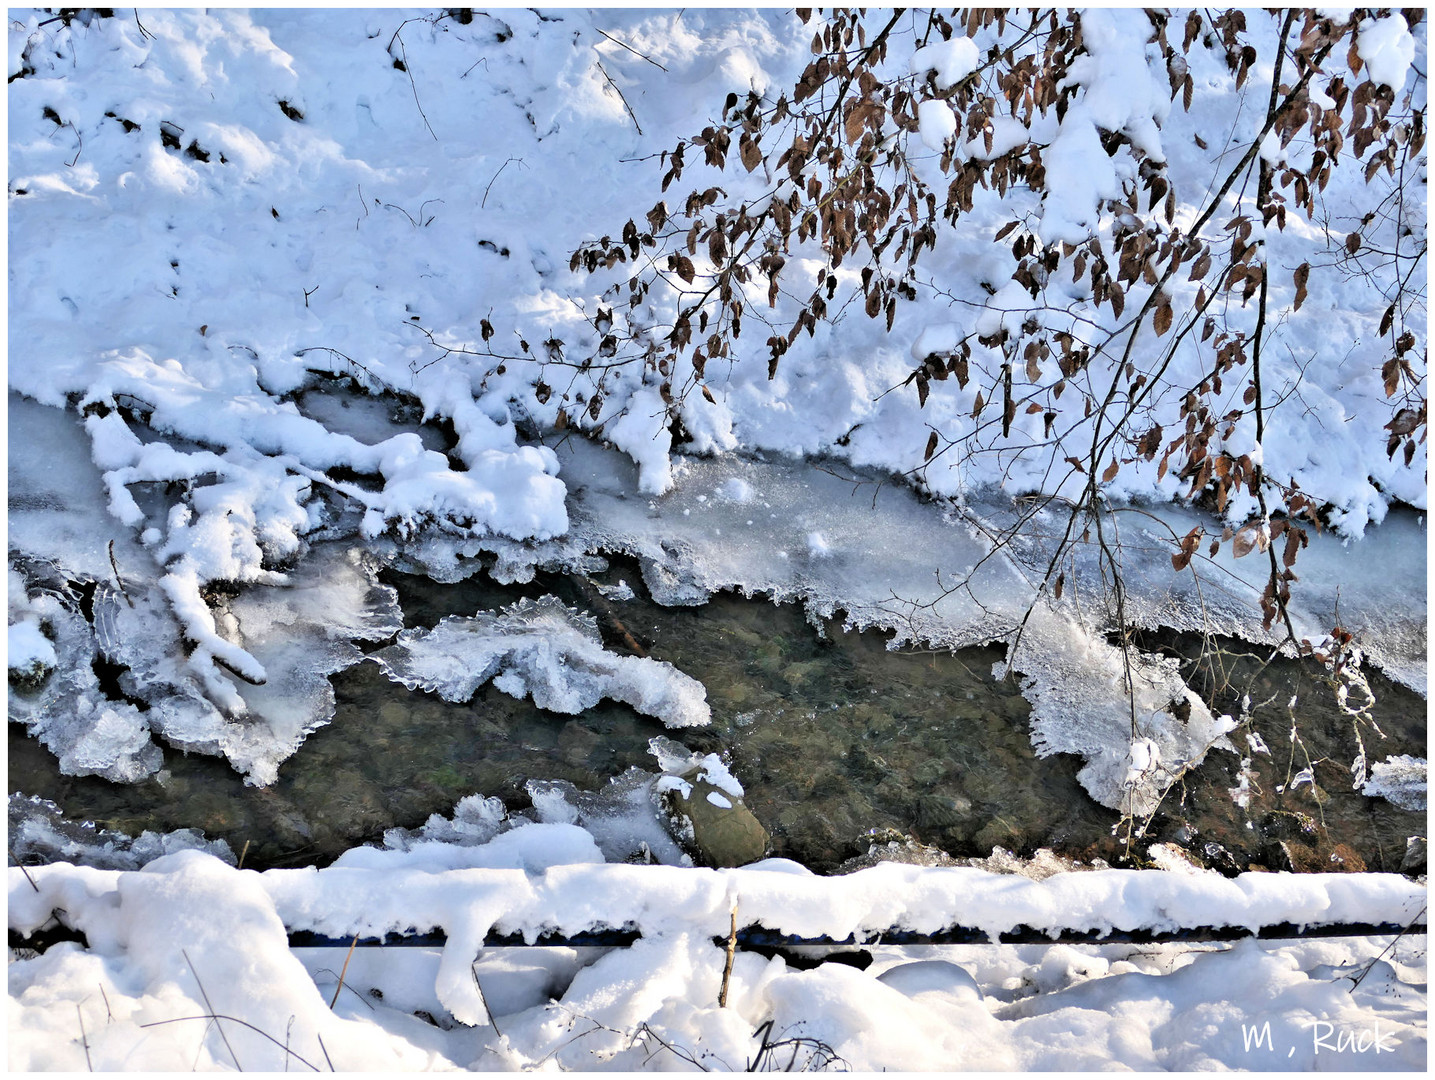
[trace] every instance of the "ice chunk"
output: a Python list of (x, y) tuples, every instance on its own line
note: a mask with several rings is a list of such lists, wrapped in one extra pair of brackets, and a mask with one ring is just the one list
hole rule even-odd
[(1382, 797), (1402, 809), (1421, 811), (1426, 810), (1427, 802), (1428, 765), (1426, 760), (1407, 755), (1397, 755), (1371, 766), (1369, 777), (1362, 788), (1364, 794), (1374, 797)]
[[(559, 448), (563, 471), (575, 487), (570, 542), (588, 550), (630, 554), (639, 560), (644, 582), (655, 600), (666, 605), (698, 605), (723, 588), (768, 595), (776, 602), (801, 601), (815, 624), (842, 609), (848, 628), (881, 627), (895, 632), (893, 648), (914, 640), (957, 648), (1001, 638), (1020, 620), (1030, 588), (1006, 561), (988, 558), (991, 550), (977, 529), (964, 522), (944, 520), (941, 507), (920, 503), (912, 491), (884, 482), (881, 475), (852, 469), (851, 481), (809, 465), (729, 456), (720, 459), (676, 458), (673, 490), (658, 499), (638, 498), (636, 470), (618, 454), (585, 441), (569, 440)], [(698, 502), (696, 497), (736, 482), (762, 494), (746, 505), (723, 499)], [(813, 547), (824, 547), (829, 557), (813, 558)], [(808, 545), (811, 532), (820, 536), (820, 544)]]
[(417, 830), (393, 828), (384, 833), (384, 847), (407, 851), (415, 842), (438, 842), (469, 846), (486, 843), (510, 825), (506, 808), (500, 799), (475, 794), (465, 797), (458, 802), (451, 818), (445, 818), (438, 814), (431, 815), (425, 824)]
[(1077, 753), (1087, 759), (1077, 778), (1099, 803), (1139, 817), (1152, 813), (1169, 786), (1184, 768), (1200, 763), (1209, 748), (1232, 749), (1223, 734), (1235, 724), (1228, 716), (1217, 720), (1181, 679), (1176, 661), (1131, 650), (1126, 654), (1058, 614), (1039, 606), (1027, 628), (1035, 643), (1022, 646), (1012, 665), (1023, 674), (1022, 692), (1032, 703), (1033, 744), (1041, 756), (1060, 752)]
[(545, 822), (566, 822), (577, 825), (591, 834), (608, 862), (656, 863), (676, 866), (691, 865), (692, 860), (678, 845), (660, 818), (655, 792), (663, 777), (631, 767), (597, 791), (582, 791), (566, 780), (529, 781), (526, 786), (539, 820)]
[(92, 821), (72, 821), (53, 801), (13, 792), (9, 800), (9, 850), (14, 858), (36, 857), (48, 862), (59, 861), (101, 869), (134, 870), (159, 857), (183, 850), (205, 851), (232, 865), (236, 860), (231, 848), (223, 839), (208, 841), (200, 830), (190, 828), (164, 833), (145, 830), (136, 838), (116, 830), (98, 828)]
[[(332, 719), (335, 698), (328, 676), (363, 659), (354, 640), (384, 640), (403, 627), (394, 590), (376, 582), (377, 560), (359, 550), (323, 544), (288, 577), (288, 587), (254, 586), (205, 610), (219, 634), (272, 669), (267, 684), (237, 690), (239, 704), (230, 718), (222, 714), (184, 656), (184, 641), (161, 583), (124, 577), (119, 586), (71, 574), (53, 563), (17, 556), (12, 561), (35, 591), (34, 614), (53, 633), (57, 669), (34, 691), (21, 686), (11, 696), (10, 713), (59, 758), (61, 771), (131, 783), (155, 772), (162, 761), (153, 733), (183, 751), (224, 756), (253, 783), (267, 785), (309, 732)], [(103, 660), (113, 674), (113, 683), (101, 684), (95, 660)]]
[(722, 758), (716, 753), (703, 754), (691, 751), (675, 741), (663, 736), (658, 736), (649, 741), (649, 751), (657, 760), (658, 764), (666, 779), (683, 777), (696, 771), (696, 779), (706, 782), (740, 800), (746, 794), (741, 784), (731, 773)]
[(525, 599), (497, 613), (447, 617), (431, 630), (406, 630), (396, 643), (372, 655), (392, 679), (408, 687), (437, 693), (446, 700), (465, 703), (489, 679), (500, 690), (518, 698), (530, 697), (539, 708), (576, 715), (604, 698), (623, 702), (671, 727), (705, 725), (711, 719), (704, 686), (663, 661), (613, 654), (603, 648), (595, 620), (549, 596), (536, 601)]
[(243, 685), (237, 690), (243, 702), (243, 718), (226, 726), (220, 751), (252, 782), (262, 786), (276, 779), (278, 766), (296, 751), (308, 734), (332, 720), (336, 700), (329, 677), (364, 658), (354, 641), (382, 641), (398, 634), (403, 624), (395, 590), (377, 581), (378, 559), (358, 548), (329, 544), (316, 546), (289, 576), (284, 587), (252, 586), (221, 607), (231, 632), (269, 673), (264, 685)]
[(61, 772), (70, 775), (96, 775), (118, 782), (135, 782), (159, 770), (162, 755), (151, 739), (149, 719), (135, 705), (101, 686), (94, 664), (100, 654), (93, 629), (84, 612), (87, 591), (92, 601), (99, 584), (86, 581), (71, 582), (54, 564), (12, 557), (12, 564), (22, 570), (31, 598), (30, 609), (46, 629), (56, 659), (52, 669), (37, 686), (12, 685), (9, 700), (9, 717), (26, 725), (31, 735), (57, 756)]

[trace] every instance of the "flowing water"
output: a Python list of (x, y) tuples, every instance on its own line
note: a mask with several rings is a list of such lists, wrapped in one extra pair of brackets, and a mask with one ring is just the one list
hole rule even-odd
[[(332, 723), (312, 734), (269, 789), (248, 788), (221, 760), (169, 751), (161, 778), (130, 786), (58, 775), (53, 758), (12, 723), (10, 730), (10, 788), (55, 800), (68, 815), (128, 833), (194, 827), (226, 840), (255, 867), (325, 863), (356, 843), (377, 840), (388, 826), (414, 827), (469, 794), (497, 795), (513, 810), (528, 806), (526, 780), (562, 779), (593, 791), (631, 766), (654, 771), (648, 740), (665, 733), (697, 752), (726, 752), (751, 809), (771, 834), (771, 852), (829, 872), (878, 841), (901, 837), (959, 856), (985, 856), (995, 845), (1026, 853), (1043, 846), (1080, 858), (1121, 859), (1128, 849), (1119, 814), (1094, 803), (1075, 780), (1081, 761), (1066, 755), (1037, 759), (1030, 744), (1027, 705), (1014, 683), (992, 677), (998, 647), (949, 652), (889, 651), (882, 633), (843, 633), (838, 621), (816, 630), (797, 608), (724, 593), (699, 608), (663, 608), (645, 597), (636, 567), (617, 560), (597, 583), (629, 582), (637, 596), (610, 604), (587, 579), (542, 575), (528, 587), (498, 587), (483, 577), (450, 586), (394, 573), (408, 625), (432, 626), (444, 615), (473, 613), (548, 593), (598, 614), (608, 648), (620, 652), (634, 644), (705, 683), (713, 714), (712, 727), (675, 732), (610, 701), (575, 717), (549, 714), (487, 686), (461, 706), (392, 683), (369, 661), (333, 677), (338, 707)], [(1192, 685), (1212, 695), (1219, 711), (1234, 711), (1231, 686), (1256, 702), (1253, 724), (1272, 752), (1253, 759), (1256, 775), (1247, 812), (1232, 801), (1240, 757), (1219, 751), (1171, 793), (1142, 842), (1172, 840), (1217, 868), (1397, 869), (1410, 835), (1423, 834), (1426, 817), (1350, 791), (1348, 766), (1356, 751), (1354, 729), (1308, 663), (1278, 660), (1267, 667), (1232, 642), (1214, 663), (1195, 639), (1150, 634), (1143, 645), (1187, 658)], [(1375, 675), (1376, 721), (1387, 737), (1362, 732), (1372, 762), (1397, 753), (1423, 755), (1425, 702)], [(1275, 790), (1312, 761), (1317, 784)]]

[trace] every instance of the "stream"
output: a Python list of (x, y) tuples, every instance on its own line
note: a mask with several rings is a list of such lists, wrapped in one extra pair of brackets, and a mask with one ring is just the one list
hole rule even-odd
[[(798, 606), (722, 592), (700, 607), (663, 607), (647, 596), (636, 564), (614, 557), (607, 572), (588, 578), (543, 573), (526, 586), (498, 586), (482, 575), (451, 585), (387, 571), (382, 578), (398, 590), (406, 625), (430, 627), (447, 614), (469, 614), (548, 594), (598, 615), (606, 646), (617, 653), (637, 648), (699, 679), (707, 688), (714, 723), (676, 733), (690, 751), (723, 753), (746, 790), (746, 804), (770, 833), (770, 852), (827, 873), (890, 843), (915, 858), (986, 857), (998, 846), (1025, 855), (1045, 846), (1065, 856), (1127, 864), (1129, 824), (1091, 799), (1075, 779), (1081, 760), (1062, 753), (1039, 759), (1032, 750), (1027, 704), (1015, 682), (992, 676), (1003, 649), (889, 650), (884, 632), (844, 632), (839, 617), (816, 629)], [(530, 807), (527, 781), (557, 779), (594, 792), (631, 767), (654, 772), (649, 740), (673, 731), (611, 700), (574, 717), (548, 713), (485, 684), (471, 702), (456, 705), (392, 682), (367, 660), (331, 677), (338, 704), (333, 722), (313, 733), (268, 789), (246, 786), (223, 760), (169, 750), (159, 777), (132, 786), (59, 774), (54, 758), (12, 722), (9, 739), (10, 788), (56, 801), (68, 816), (132, 835), (190, 827), (224, 840), (254, 868), (326, 864), (350, 846), (379, 840), (387, 827), (415, 828), (474, 792), (501, 798), (512, 812)], [(1167, 840), (1215, 869), (1397, 870), (1409, 836), (1425, 834), (1425, 816), (1350, 790), (1349, 765), (1356, 752), (1356, 731), (1311, 661), (1274, 660), (1237, 641), (1148, 632), (1140, 646), (1181, 658), (1187, 680), (1218, 711), (1235, 712), (1242, 693), (1252, 700), (1251, 725), (1270, 751), (1253, 755), (1248, 809), (1235, 805), (1241, 757), (1218, 750), (1172, 790), (1131, 852)], [(1417, 694), (1371, 673), (1377, 701), (1362, 735), (1371, 762), (1399, 753), (1424, 755), (1425, 703)], [(633, 599), (609, 603), (596, 588), (629, 584)], [(1290, 779), (1309, 765), (1316, 783), (1288, 787)]]

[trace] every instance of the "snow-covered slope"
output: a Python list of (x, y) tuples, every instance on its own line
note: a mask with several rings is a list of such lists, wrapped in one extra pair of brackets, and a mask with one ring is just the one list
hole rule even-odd
[[(1007, 1069), (1420, 1068), (1425, 1054), (1423, 948), (1410, 945), (1375, 959), (1383, 943), (1360, 938), (1301, 943), (1246, 942), (1213, 950), (1162, 947), (878, 947), (867, 971), (831, 962), (808, 972), (741, 950), (732, 965), (726, 1008), (718, 1005), (730, 917), (808, 936), (900, 926), (929, 931), (958, 921), (994, 932), (1013, 927), (1127, 928), (1410, 919), (1423, 904), (1423, 888), (1393, 875), (1247, 875), (1231, 882), (1212, 873), (1094, 871), (1061, 873), (1041, 881), (977, 870), (884, 865), (839, 878), (819, 878), (781, 859), (726, 872), (603, 865), (590, 835), (571, 825), (533, 823), (469, 848), (431, 843), (322, 870), (239, 872), (208, 854), (183, 850), (130, 872), (54, 866), (8, 871), (10, 926), (29, 931), (61, 906), (92, 948), (60, 945), (10, 968), (10, 1065), (15, 1069), (299, 1068), (371, 1069), (460, 1068), (742, 1068), (762, 1052), (761, 1024), (804, 1067), (842, 1064), (857, 1070)], [(346, 962), (342, 949), (289, 951), (285, 926), (341, 935), (439, 927), (448, 933), (442, 954), (390, 948)], [(481, 950), (489, 928), (526, 933), (628, 923), (642, 930), (635, 945), (616, 949)], [(341, 964), (348, 992), (335, 993)]]
[[(328, 677), (402, 629), (394, 594), (376, 578), (383, 561), (452, 581), (487, 561), (495, 579), (524, 580), (537, 565), (582, 569), (599, 549), (634, 554), (661, 602), (698, 603), (720, 587), (759, 591), (942, 646), (1003, 639), (1028, 612), (1056, 526), (1038, 514), (1002, 554), (990, 538), (1026, 512), (1016, 497), (1071, 495), (1039, 416), (1022, 414), (1008, 443), (973, 416), (977, 384), (999, 378), (1001, 355), (978, 349), (972, 385), (902, 386), (913, 366), (968, 332), (1023, 323), (1033, 308), (995, 231), (1015, 204), (1043, 238), (1078, 237), (1124, 176), (1099, 148), (1098, 128), (1118, 127), (1169, 163), (1179, 222), (1258, 121), (1220, 57), (1195, 49), (1192, 111), (1171, 105), (1137, 12), (1095, 14), (1074, 109), (1001, 139), (1050, 141), (1048, 168), (1069, 173), (1049, 194), (981, 192), (960, 233), (942, 236), (924, 264), (931, 278), (890, 329), (853, 311), (813, 328), (770, 378), (759, 326), (672, 406), (645, 364), (605, 352), (605, 287), (631, 268), (586, 275), (569, 264), (574, 249), (643, 219), (661, 195), (662, 152), (712, 121), (726, 95), (783, 93), (810, 59), (810, 34), (780, 10), (217, 10), (12, 11), (8, 37), (11, 710), (73, 772), (133, 782), (160, 768), (159, 744), (223, 756), (262, 785), (334, 708)], [(1419, 888), (1394, 879), (1072, 874), (1051, 885), (886, 867), (833, 884), (786, 863), (727, 873), (602, 866), (600, 837), (550, 820), (484, 834), (355, 851), (334, 868), (256, 875), (188, 850), (124, 873), (58, 864), (9, 876), (10, 925), (30, 929), (62, 907), (91, 940), (11, 965), (10, 1066), (15, 1069), (325, 1068), (742, 1066), (764, 1054), (759, 1024), (805, 1063), (881, 1068), (1420, 1067), (1425, 1043), (1423, 956), (1406, 943), (1365, 969), (1387, 941), (1181, 949), (969, 950), (958, 969), (903, 966), (953, 953), (885, 953), (868, 972), (738, 956), (730, 1009), (715, 1006), (731, 901), (803, 934), (935, 919), (969, 891), (965, 918), (1116, 925), (1255, 916), (1405, 918)], [(1424, 453), (1390, 455), (1379, 324), (1387, 299), (1350, 263), (1316, 269), (1298, 321), (1290, 271), (1350, 228), (1360, 171), (1347, 168), (1324, 191), (1331, 219), (1268, 234), (1274, 316), (1264, 375), (1274, 408), (1261, 447), (1246, 416), (1225, 439), (1313, 497), (1337, 531), (1302, 554), (1292, 618), (1314, 640), (1342, 620), (1397, 679), (1424, 689)], [(1135, 654), (1129, 663), (1105, 639), (1112, 613), (1090, 603), (1102, 570), (1078, 557), (1062, 604), (1034, 608), (1017, 655), (1040, 749), (1083, 754), (1087, 788), (1105, 804), (1138, 814), (1231, 726), (1192, 698), (1169, 664)], [(540, 634), (520, 611), (407, 631), (379, 657), (398, 680), (458, 693), (480, 677), (564, 709), (615, 696), (682, 728), (707, 718), (703, 689), (681, 671), (601, 651), (584, 622), (552, 611)], [(1129, 530), (1130, 621), (1271, 640), (1252, 613), (1264, 570), (1222, 554), (1195, 578), (1167, 570), (1176, 535), (1210, 518), (1171, 504), (1187, 484), (1139, 460), (1106, 483), (1113, 505), (1161, 512)], [(506, 916), (530, 928), (618, 916), (620, 899), (652, 933), (626, 952), (470, 959), (464, 952)], [(282, 930), (302, 917), (336, 934), (382, 923), (444, 926), (452, 943), (442, 956), (357, 958), (334, 1010), (327, 1004), (342, 957), (290, 954)], [(1425, 33), (1373, 20), (1358, 51), (1369, 71), (1424, 108)], [(1111, 317), (1056, 281), (1044, 324), (1103, 333)], [(1375, 764), (1365, 790), (1415, 800), (1425, 763), (1404, 756)], [(960, 43), (917, 60), (894, 49), (895, 75), (937, 70), (939, 85), (972, 69)], [(679, 188), (715, 182), (736, 200), (760, 195), (770, 177), (690, 166)], [(833, 461), (864, 485), (900, 473), (940, 505), (884, 490), (860, 513)], [(929, 103), (919, 133), (933, 163), (953, 118)], [(1177, 356), (1171, 386), (1200, 378), (1202, 353)], [(787, 273), (806, 289), (819, 261), (795, 250)], [(1174, 400), (1156, 398), (1150, 420), (1178, 431)], [(654, 294), (641, 316), (661, 327), (674, 297)], [(1254, 503), (1237, 491), (1224, 516), (1238, 526)], [(1270, 1021), (1274, 1046), (1252, 1049), (1250, 1030)], [(1090, 441), (1090, 417), (1074, 416), (1068, 437)], [(571, 440), (575, 429), (601, 436), (614, 450)]]

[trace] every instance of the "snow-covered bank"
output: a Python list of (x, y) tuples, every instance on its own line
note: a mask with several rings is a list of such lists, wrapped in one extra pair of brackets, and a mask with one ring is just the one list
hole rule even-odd
[[(651, 595), (676, 606), (739, 588), (941, 647), (1022, 638), (1008, 662), (1033, 706), (1030, 740), (1044, 753), (1079, 753), (1092, 797), (1134, 818), (1236, 730), (1248, 704), (1199, 699), (1171, 661), (1112, 644), (1135, 625), (1226, 635), (1269, 646), (1264, 589), (1292, 570), (1291, 635), (1327, 648), (1354, 746), (1300, 767), (1294, 714), (1284, 785), (1293, 803), (1335, 783), (1412, 807), (1424, 800), (1425, 760), (1386, 750), (1360, 726), (1360, 659), (1425, 693), (1424, 31), (1413, 10), (1361, 18), (1311, 64), (1323, 27), (1262, 15), (1176, 19), (1131, 10), (1087, 13), (1073, 30), (1027, 124), (995, 98), (950, 106), (999, 70), (986, 50), (1044, 48), (1017, 25), (943, 27), (918, 12), (891, 12), (890, 54), (866, 78), (901, 82), (919, 129), (884, 133), (897, 109), (849, 110), (843, 159), (902, 144), (953, 214), (883, 319), (864, 319), (858, 289), (905, 272), (904, 238), (870, 266), (833, 260), (801, 213), (796, 236), (741, 234), (743, 217), (837, 195), (822, 160), (738, 133), (725, 171), (691, 159), (675, 185), (674, 145), (746, 108), (787, 109), (815, 32), (783, 10), (218, 10), (12, 11), (8, 41), (11, 714), (71, 773), (124, 783), (158, 775), (165, 749), (221, 756), (255, 786), (268, 785), (334, 712), (332, 676), (373, 656), (397, 682), (462, 699), (483, 681), (561, 712), (615, 698), (697, 739), (712, 711), (693, 673), (599, 647), (588, 618), (556, 600), (414, 627), (381, 570), (525, 582), (540, 568), (595, 573), (606, 552), (636, 557)], [(595, 865), (630, 853), (601, 798), (647, 812), (656, 775), (607, 793), (530, 785), (537, 822), (506, 823), (489, 800), (320, 870), (241, 874), (176, 837), (112, 843), (116, 871), (57, 864), (9, 876), (11, 922), (32, 927), (60, 906), (90, 937), (10, 968), (12, 1068), (733, 1066), (765, 1054), (760, 1025), (807, 1061), (870, 1068), (1420, 1067), (1424, 1054), (1423, 944), (1362, 941), (1191, 949), (971, 951), (968, 971), (897, 966), (955, 954), (889, 953), (868, 972), (738, 956), (730, 1009), (716, 1006), (731, 903), (777, 925), (832, 933), (939, 917), (1106, 922), (1407, 915), (1421, 887), (1382, 877), (1245, 876), (1068, 874), (1048, 885), (886, 866), (835, 883), (778, 863), (730, 873)], [(284, 947), (284, 922), (304, 918), (338, 935), (370, 925), (442, 925), (451, 943), (440, 957), (364, 956), (332, 1009), (338, 957), (297, 958)], [(623, 918), (645, 927), (635, 947), (600, 956), (471, 957), (486, 929)], [(722, 230), (699, 242), (700, 219), (743, 206), (723, 223), (783, 272), (716, 283), (746, 304), (744, 336), (695, 307), (684, 346), (675, 323), (724, 263)], [(1071, 498), (1120, 537), (1074, 542), (1061, 577), (1050, 573)], [(1319, 68), (1296, 94), (1301, 119), (1263, 136), (1261, 100)], [(1330, 532), (1267, 547), (1299, 500)], [(813, 287), (833, 301), (830, 317), (792, 324)], [(648, 855), (681, 860), (675, 839), (652, 819)], [(33, 843), (63, 856), (78, 837), (37, 827)], [(1257, 771), (1243, 765), (1229, 804), (1245, 810)], [(1237, 160), (1264, 172), (1220, 187)]]
[[(1424, 887), (1392, 875), (1249, 875), (1231, 881), (1209, 873), (1098, 871), (1057, 874), (1040, 881), (982, 871), (886, 865), (838, 878), (819, 878), (780, 860), (726, 872), (601, 865), (591, 837), (570, 825), (530, 825), (476, 848), (434, 844), (320, 870), (240, 872), (198, 851), (166, 856), (133, 873), (57, 866), (9, 870), (10, 926), (33, 930), (56, 909), (91, 942), (87, 952), (65, 944), (11, 966), (11, 1067), (79, 1068), (86, 1049), (95, 1068), (282, 1067), (286, 1046), (318, 1068), (532, 1067), (551, 1058), (570, 1068), (634, 1068), (650, 1056), (638, 1027), (714, 1067), (740, 1068), (760, 1050), (752, 1031), (767, 1021), (805, 1057), (822, 1043), (854, 1069), (1085, 1067), (1099, 1062), (1141, 1068), (1420, 1067), (1425, 1055), (1424, 989), (1410, 944), (1374, 960), (1386, 943), (1359, 939), (1283, 944), (1246, 942), (1223, 950), (1178, 953), (1166, 947), (886, 949), (867, 972), (831, 962), (809, 972), (746, 952), (733, 965), (727, 1008), (718, 1008), (725, 936), (734, 903), (743, 919), (805, 936), (901, 925), (932, 930), (957, 920), (993, 931), (1018, 926), (1092, 928), (1360, 920), (1409, 921), (1424, 904)], [(329, 1011), (337, 949), (306, 955), (313, 976), (287, 946), (284, 927), (310, 926), (336, 936), (438, 926), (449, 935), (440, 957), (380, 949), (349, 967), (339, 1005)], [(487, 930), (581, 929), (632, 922), (644, 935), (633, 947), (606, 952), (544, 949), (545, 956), (479, 949)], [(234, 1018), (215, 1031), (171, 1021), (213, 1013)], [(1354, 1052), (1355, 1039), (1381, 1028), (1381, 1056)], [(1105, 1013), (1105, 1006), (1134, 996), (1158, 1006)], [(1250, 1036), (1269, 1021), (1277, 1043), (1253, 1048)]]
[[(997, 493), (956, 506), (923, 501), (876, 473), (762, 456), (675, 457), (671, 492), (644, 496), (635, 466), (616, 451), (572, 439), (558, 443), (556, 457), (569, 484), (570, 529), (560, 539), (520, 545), (510, 540), (422, 534), (402, 543), (380, 538), (342, 556), (338, 544), (314, 544), (281, 585), (254, 585), (213, 603), (218, 626), (271, 669), (268, 685), (236, 684), (247, 711), (242, 724), (226, 721), (179, 662), (181, 630), (168, 618), (142, 548), (122, 535), (113, 548), (126, 593), (111, 584), (110, 526), (82, 501), (101, 481), (92, 463), (54, 455), (47, 470), (19, 455), (11, 534), (20, 550), (52, 551), (64, 568), (27, 561), (11, 596), (12, 621), (50, 626), (61, 644), (63, 677), (11, 698), (17, 716), (60, 747), (65, 768), (133, 779), (159, 768), (153, 737), (188, 750), (222, 754), (254, 782), (267, 783), (309, 732), (333, 717), (333, 694), (326, 676), (362, 658), (356, 643), (390, 638), (403, 625), (392, 591), (373, 580), (381, 562), (448, 580), (482, 571), (502, 580), (527, 580), (539, 566), (579, 571), (601, 564), (603, 552), (636, 556), (651, 595), (661, 603), (691, 606), (725, 589), (801, 602), (815, 623), (841, 611), (849, 628), (891, 630), (893, 647), (908, 642), (954, 648), (1007, 639), (1035, 602), (1014, 666), (1034, 707), (1033, 740), (1042, 753), (1075, 752), (1089, 760), (1082, 782), (1104, 804), (1145, 814), (1176, 772), (1223, 742), (1232, 720), (1213, 714), (1184, 685), (1171, 662), (1133, 653), (1142, 728), (1132, 735), (1122, 654), (1102, 637), (1113, 625), (1092, 560), (1080, 562), (1063, 600), (1039, 602), (1031, 582), (1047, 551), (1050, 511), (1031, 519), (1014, 545), (995, 552), (990, 538), (1023, 509)], [(685, 674), (652, 661), (608, 654), (571, 614), (560, 619), (497, 614), (459, 620), (435, 631), (410, 631), (376, 657), (397, 681), (465, 700), (490, 677), (561, 712), (606, 695), (628, 701), (675, 727), (705, 721), (704, 689)], [(1424, 528), (1399, 515), (1357, 543), (1316, 535), (1302, 558), (1313, 570), (1291, 609), (1298, 632), (1318, 641), (1336, 614), (1365, 646), (1368, 661), (1424, 693)], [(1279, 640), (1259, 625), (1259, 569), (1223, 555), (1174, 572), (1169, 539), (1202, 519), (1189, 510), (1133, 507), (1125, 563), (1131, 621), (1265, 642)], [(59, 412), (16, 398), (10, 415), (26, 446), (66, 445), (75, 428)], [(334, 431), (389, 438), (406, 428), (355, 408), (334, 411)], [(151, 706), (144, 712), (104, 691), (90, 668), (96, 654), (125, 667), (124, 693)], [(65, 597), (65, 576), (92, 581), (95, 626), (86, 625), (85, 604)], [(1133, 744), (1145, 739), (1155, 746), (1146, 768), (1134, 768)], [(1178, 722), (1167, 706), (1185, 701), (1192, 711)], [(344, 536), (342, 520), (319, 535)]]
[[(80, 408), (111, 512), (138, 543), (187, 646), (182, 674), (232, 717), (249, 711), (243, 683), (263, 682), (266, 665), (217, 626), (204, 598), (210, 584), (279, 583), (314, 532), (341, 524), (366, 536), (447, 534), (521, 542), (565, 533), (569, 487), (557, 456), (517, 432), (566, 425), (599, 432), (637, 463), (642, 493), (672, 490), (675, 437), (698, 454), (744, 449), (833, 456), (886, 472), (911, 473), (930, 491), (963, 499), (990, 484), (1059, 495), (1053, 446), (1038, 452), (981, 443), (968, 414), (976, 388), (937, 382), (924, 408), (904, 378), (951, 330), (953, 298), (998, 327), (1033, 304), (1010, 294), (1011, 255), (992, 240), (999, 202), (985, 195), (968, 217), (969, 246), (943, 241), (930, 270), (945, 286), (913, 301), (892, 333), (854, 317), (822, 328), (767, 380), (764, 357), (713, 364), (705, 386), (670, 409), (641, 365), (574, 360), (604, 322), (597, 284), (567, 267), (569, 252), (597, 231), (648, 212), (656, 170), (650, 156), (693, 132), (727, 92), (781, 92), (807, 60), (807, 40), (780, 11), (578, 12), (428, 17), (377, 10), (352, 15), (314, 11), (157, 13), (151, 22), (113, 17), (15, 19), (10, 34), (11, 240), (18, 259), (11, 287), (10, 387), (38, 401)], [(1319, 339), (1293, 329), (1267, 359), (1267, 388), (1304, 406), (1273, 410), (1264, 466), (1281, 482), (1296, 481), (1349, 536), (1384, 518), (1393, 499), (1424, 507), (1423, 449), (1405, 466), (1386, 452), (1388, 408), (1374, 376), (1380, 299), (1360, 276), (1317, 275), (1309, 303), (1327, 307)], [(1100, 22), (1101, 63), (1081, 76), (1083, 108), (1058, 130), (1066, 141), (1095, 140), (1095, 122), (1128, 127), (1167, 164), (1179, 193), (1206, 190), (1221, 143), (1251, 134), (1225, 61), (1198, 48), (1189, 59), (1204, 87), (1190, 113), (1144, 97), (1121, 109), (1109, 79), (1149, 88), (1165, 80), (1133, 53), (1142, 16)], [(448, 426), (453, 445), (436, 449), (406, 431), (371, 440), (348, 435), (305, 392), (339, 380), (396, 392)], [(1107, 490), (1112, 498), (1170, 500), (1186, 481), (1137, 460)], [(1268, 238), (1283, 266), (1309, 256), (1324, 236), (1297, 226)], [(1412, 38), (1392, 22), (1369, 30), (1389, 57), (1423, 56), (1423, 34)], [(1041, 208), (1048, 232), (1090, 215), (1060, 191)], [(1325, 194), (1334, 205), (1354, 191), (1355, 170), (1340, 171)], [(1182, 353), (1172, 384), (1205, 367), (1200, 355)], [(1239, 490), (1224, 513), (1237, 525), (1252, 506)], [(964, 452), (923, 459), (927, 435)], [(720, 176), (735, 192), (756, 185), (761, 173)], [(817, 530), (795, 553), (824, 553), (828, 540)], [(1232, 446), (1251, 440), (1247, 416), (1224, 439)], [(162, 499), (136, 500), (135, 485), (165, 485)], [(1381, 73), (1405, 79), (1409, 69), (1391, 60)], [(1340, 337), (1353, 343), (1339, 358), (1325, 352)]]

